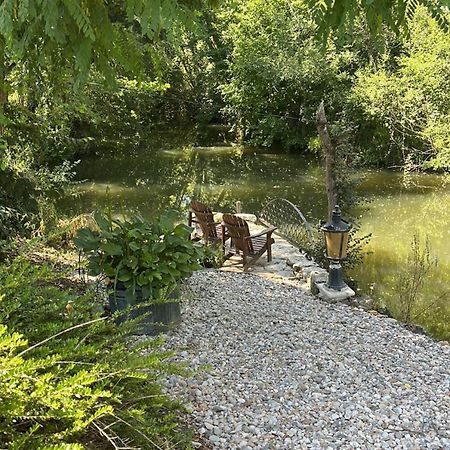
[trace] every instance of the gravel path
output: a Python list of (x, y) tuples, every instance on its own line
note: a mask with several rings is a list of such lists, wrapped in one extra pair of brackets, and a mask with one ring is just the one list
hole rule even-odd
[(409, 332), (392, 319), (373, 316), (363, 311), (338, 304), (331, 305), (311, 297), (299, 288), (269, 281), (251, 274), (204, 271), (195, 274), (189, 282), (196, 298), (184, 306), (183, 324), (169, 336), (167, 345), (177, 351), (179, 360), (188, 361), (191, 368), (205, 368), (190, 379), (170, 378), (167, 383), (168, 392), (187, 399), (200, 432), (214, 449), (450, 449), (450, 347), (436, 343), (429, 338)]

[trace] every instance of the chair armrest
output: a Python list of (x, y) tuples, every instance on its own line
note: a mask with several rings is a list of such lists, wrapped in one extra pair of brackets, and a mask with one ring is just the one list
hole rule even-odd
[(271, 228), (267, 228), (258, 233), (254, 234), (251, 235), (243, 239), (249, 239), (266, 235), (270, 236), (277, 228), (278, 227), (269, 227)]

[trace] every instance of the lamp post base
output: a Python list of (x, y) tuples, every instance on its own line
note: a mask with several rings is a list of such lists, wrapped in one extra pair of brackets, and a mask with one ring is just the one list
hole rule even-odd
[(343, 281), (342, 271), (342, 267), (339, 261), (331, 261), (329, 268), (327, 282), (316, 283), (319, 297), (326, 301), (331, 302), (331, 303), (345, 300), (348, 298), (355, 296), (355, 292)]
[(340, 263), (336, 261), (331, 261), (329, 268), (328, 279), (326, 285), (329, 289), (340, 291), (348, 287), (343, 280), (342, 267)]
[(345, 284), (345, 287), (340, 290), (335, 290), (330, 288), (324, 283), (318, 283), (316, 284), (318, 291), (318, 296), (322, 299), (330, 303), (339, 302), (355, 296), (355, 292), (350, 287)]

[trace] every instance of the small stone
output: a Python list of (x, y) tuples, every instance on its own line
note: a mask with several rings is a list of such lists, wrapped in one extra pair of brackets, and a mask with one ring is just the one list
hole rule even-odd
[(212, 410), (215, 412), (222, 412), (226, 411), (226, 408), (222, 406), (216, 405), (214, 406), (213, 406)]

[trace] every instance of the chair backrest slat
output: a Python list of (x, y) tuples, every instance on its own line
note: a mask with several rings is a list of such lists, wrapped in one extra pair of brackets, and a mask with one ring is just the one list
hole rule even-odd
[(253, 245), (251, 239), (244, 239), (249, 237), (250, 233), (248, 225), (246, 221), (239, 217), (232, 214), (223, 214), (223, 222), (227, 229), (228, 235), (231, 237), (234, 247), (238, 250), (242, 251), (246, 254), (253, 254)]
[(218, 239), (217, 231), (212, 210), (201, 202), (194, 200), (191, 201), (190, 208), (195, 215), (196, 220), (201, 228), (204, 238), (213, 240)]

